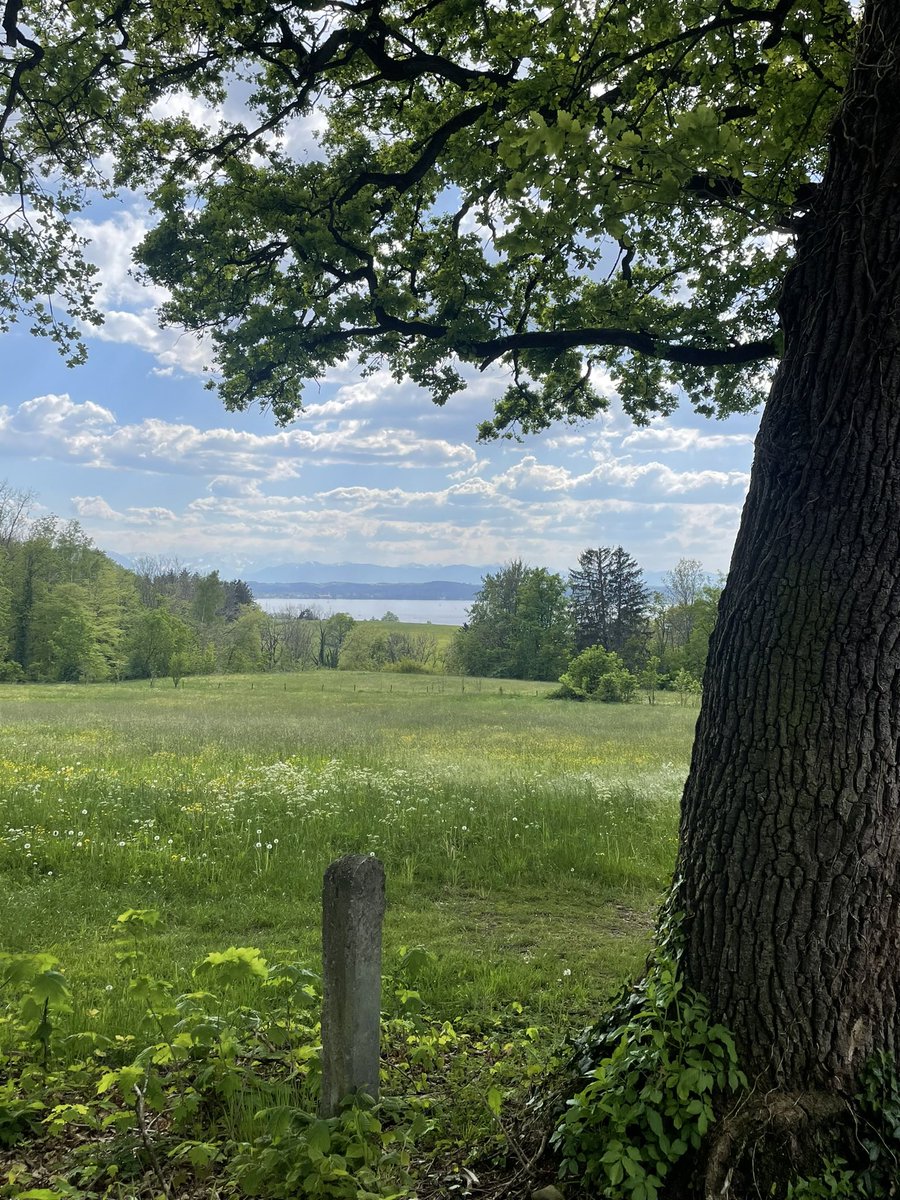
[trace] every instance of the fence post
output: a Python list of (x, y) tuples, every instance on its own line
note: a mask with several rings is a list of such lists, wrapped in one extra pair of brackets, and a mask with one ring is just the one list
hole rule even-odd
[(322, 1082), (319, 1113), (326, 1118), (338, 1112), (341, 1099), (357, 1089), (377, 1098), (379, 1085), (382, 935), (385, 900), (384, 864), (370, 855), (346, 855), (328, 866), (323, 883), (323, 949)]

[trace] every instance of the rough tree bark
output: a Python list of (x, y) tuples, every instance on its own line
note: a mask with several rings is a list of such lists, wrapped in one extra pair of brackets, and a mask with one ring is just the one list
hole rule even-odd
[(854, 72), (832, 134), (829, 168), (801, 234), (797, 260), (786, 282), (781, 305), (786, 348), (759, 433), (753, 476), (708, 666), (705, 696), (683, 808), (679, 867), (686, 980), (709, 997), (713, 1012), (735, 1031), (742, 1063), (777, 1126), (775, 1095), (798, 1098), (812, 1113), (815, 1097), (835, 1099), (854, 1093), (863, 1063), (877, 1050), (900, 1051), (900, 426), (900, 2), (868, 0)]

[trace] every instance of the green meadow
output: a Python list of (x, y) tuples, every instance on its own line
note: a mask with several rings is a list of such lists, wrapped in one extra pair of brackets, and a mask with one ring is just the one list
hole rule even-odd
[[(674, 704), (602, 705), (550, 701), (548, 684), (322, 671), (297, 675), (193, 678), (177, 689), (170, 684), (4, 686), (0, 692), (0, 1196), (20, 1200), (187, 1200), (250, 1195), (432, 1200), (468, 1186), (468, 1165), (502, 1192), (547, 1141), (528, 1121), (530, 1097), (548, 1096), (570, 1056), (562, 1041), (602, 1014), (612, 996), (645, 962), (654, 915), (673, 868), (678, 806), (697, 711)], [(317, 1120), (321, 882), (327, 864), (347, 852), (377, 854), (387, 870), (380, 1106)]]
[(652, 916), (673, 865), (678, 804), (696, 712), (676, 705), (583, 705), (545, 700), (546, 685), (506, 681), (325, 672), (284, 676), (190, 679), (183, 685), (6, 686), (0, 693), (0, 934), (5, 951), (50, 951), (90, 1007), (116, 974), (113, 922), (127, 908), (159, 908), (163, 919), (153, 945), (154, 968), (177, 979), (210, 950), (247, 943), (317, 965), (321, 876), (329, 861), (347, 852), (376, 853), (385, 863), (388, 883), (386, 957), (419, 943), (432, 953), (423, 989), (438, 1010), (483, 1012), (519, 1000), (560, 1022), (580, 1022), (643, 961)]

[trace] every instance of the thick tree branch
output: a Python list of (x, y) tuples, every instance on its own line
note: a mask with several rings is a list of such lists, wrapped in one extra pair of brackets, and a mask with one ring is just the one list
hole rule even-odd
[(15, 47), (18, 41), (18, 14), (20, 6), (20, 0), (7, 0), (4, 10), (2, 25), (5, 36), (6, 46)]
[(420, 181), (435, 164), (447, 143), (453, 135), (474, 124), (488, 111), (488, 104), (480, 104), (461, 111), (434, 132), (425, 143), (420, 155), (414, 164), (404, 172), (361, 172), (340, 196), (339, 203), (345, 203), (352, 199), (366, 186), (389, 187), (403, 193)]
[(562, 352), (571, 349), (597, 347), (626, 348), (643, 356), (678, 363), (707, 367), (734, 365), (770, 360), (779, 354), (774, 338), (723, 347), (709, 347), (666, 342), (640, 331), (617, 328), (587, 327), (578, 329), (524, 332), (465, 344), (465, 349), (482, 359), (482, 369), (504, 355), (516, 351), (545, 350)]
[[(519, 352), (542, 350), (561, 353), (568, 350), (601, 347), (628, 349), (642, 356), (671, 362), (704, 367), (736, 366), (778, 358), (779, 350), (774, 337), (720, 347), (668, 342), (641, 331), (612, 327), (584, 327), (562, 330), (524, 331), (487, 339), (470, 340), (449, 338), (448, 349), (469, 360), (478, 359), (482, 370), (501, 357)], [(315, 347), (377, 338), (392, 334), (436, 340), (449, 337), (448, 327), (428, 322), (403, 320), (392, 316), (377, 304), (373, 310), (378, 324), (337, 329), (318, 334), (310, 327), (305, 330), (308, 344)]]

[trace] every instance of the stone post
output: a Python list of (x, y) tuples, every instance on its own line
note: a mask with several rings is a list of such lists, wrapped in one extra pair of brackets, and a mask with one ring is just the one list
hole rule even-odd
[(322, 1084), (319, 1113), (326, 1117), (337, 1113), (341, 1099), (357, 1089), (377, 1098), (379, 1083), (382, 930), (385, 902), (385, 878), (383, 864), (373, 856), (347, 855), (328, 866), (323, 881), (323, 939)]

